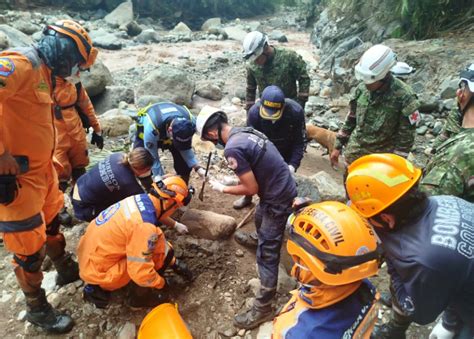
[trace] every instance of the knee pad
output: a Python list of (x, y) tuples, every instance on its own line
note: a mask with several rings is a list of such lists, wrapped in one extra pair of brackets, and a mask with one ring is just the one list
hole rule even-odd
[(86, 173), (86, 169), (84, 168), (73, 168), (72, 171), (72, 177), (73, 181), (77, 181), (82, 175)]
[(21, 258), (15, 254), (13, 256), (15, 263), (19, 265), (23, 270), (27, 272), (32, 273), (38, 272), (41, 268), (42, 263), (44, 259), (46, 252), (46, 248), (44, 245), (39, 251), (31, 255), (27, 256), (21, 256)]

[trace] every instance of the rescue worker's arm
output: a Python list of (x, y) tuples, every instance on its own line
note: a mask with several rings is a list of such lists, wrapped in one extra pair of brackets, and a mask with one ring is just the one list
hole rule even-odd
[[(219, 190), (223, 193), (235, 195), (253, 195), (258, 193), (259, 186), (253, 173), (250, 169), (249, 171), (239, 175), (238, 176), (240, 184), (233, 186), (227, 186), (223, 185), (222, 189)], [(215, 186), (212, 183), (210, 184)]]
[(300, 111), (298, 115), (298, 123), (295, 127), (293, 131), (294, 135), (292, 136), (293, 144), (291, 157), (288, 163), (289, 166), (290, 164), (296, 171), (300, 165), (302, 159), (304, 154), (305, 144), (306, 127), (305, 120), (304, 111)]
[(400, 120), (399, 124), (398, 129), (395, 135), (393, 145), (394, 149), (394, 153), (404, 157), (407, 157), (413, 146), (415, 139), (416, 129), (416, 125), (421, 119), (420, 113), (418, 111), (419, 103), (414, 94), (410, 93), (404, 101), (402, 110), (400, 116)]
[(352, 133), (356, 126), (356, 121), (357, 123), (356, 117), (357, 99), (353, 98), (350, 102), (349, 107), (349, 111), (342, 127), (339, 131), (336, 137), (335, 149), (340, 151), (347, 143)]
[[(463, 194), (469, 190), (468, 183), (469, 178), (464, 178), (463, 174), (455, 164), (448, 164), (443, 166), (432, 166), (431, 170), (425, 174), (420, 183), (420, 189), (422, 190), (430, 195), (451, 195), (467, 199)], [(466, 190), (465, 187), (465, 182), (466, 184)]]
[(310, 87), (310, 78), (308, 74), (307, 67), (306, 63), (300, 55), (296, 54), (294, 61), (293, 69), (296, 73), (296, 77), (298, 82), (298, 101), (303, 108), (303, 110), (308, 99)]
[(254, 103), (255, 105), (256, 97), (257, 83), (255, 78), (250, 67), (248, 65), (247, 67), (247, 75), (246, 96), (246, 104), (245, 108), (247, 111), (251, 108)]
[(199, 167), (198, 162), (194, 153), (194, 152), (191, 147), (190, 149), (186, 150), (180, 150), (179, 152), (182, 157), (185, 161), (189, 168), (195, 168)]
[(144, 287), (148, 287), (160, 289), (165, 286), (165, 280), (155, 271), (155, 264), (153, 260), (153, 256), (162, 253), (164, 258), (165, 239), (163, 234), (159, 228), (149, 223), (143, 223), (135, 225), (126, 245), (127, 265), (127, 272), (131, 279), (138, 285)]
[(78, 99), (77, 104), (80, 108), (84, 114), (86, 114), (89, 120), (90, 124), (93, 129), (95, 133), (99, 134), (101, 133), (101, 129), (100, 124), (97, 118), (95, 110), (91, 101), (88, 95), (83, 86), (81, 86)]
[(258, 104), (253, 104), (248, 111), (247, 118), (247, 126), (255, 129), (259, 131), (261, 131), (260, 121), (259, 111), (260, 105)]
[(431, 149), (435, 150), (443, 143), (455, 134), (459, 132), (461, 126), (462, 120), (462, 116), (457, 107), (450, 111), (448, 115), (442, 130), (435, 140)]
[(158, 175), (163, 176), (164, 172), (162, 167), (158, 153), (158, 142), (159, 136), (155, 135), (155, 131), (148, 121), (148, 119), (144, 119), (144, 147), (149, 151), (153, 158), (152, 172), (154, 176)]

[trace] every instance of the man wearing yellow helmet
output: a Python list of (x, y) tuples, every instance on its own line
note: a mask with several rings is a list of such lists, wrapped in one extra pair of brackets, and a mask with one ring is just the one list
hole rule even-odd
[(373, 154), (359, 158), (349, 166), (346, 189), (354, 207), (361, 215), (369, 219), (382, 243), (391, 280), (393, 298), (392, 317), (388, 323), (375, 328), (373, 338), (405, 338), (405, 332), (411, 321), (424, 325), (434, 321), (441, 312), (446, 309), (459, 320), (456, 325), (448, 329), (453, 332), (463, 332), (472, 337), (474, 333), (474, 204), (453, 196), (437, 196), (429, 197), (417, 188), (422, 172), (406, 159), (394, 154)]
[(315, 204), (305, 203), (306, 207), (298, 210), (289, 218), (289, 237), (287, 249), (294, 262), (291, 274), (299, 283), (298, 289), (292, 292), (293, 296), (274, 321), (272, 339), (309, 338), (337, 339), (342, 338), (368, 338), (376, 322), (378, 307), (376, 301), (376, 292), (374, 286), (366, 279), (378, 272), (378, 259), (381, 253), (376, 237), (370, 225), (351, 208), (339, 202), (324, 202)]
[(58, 213), (64, 205), (63, 196), (59, 190), (57, 176), (52, 159), (56, 144), (56, 135), (53, 119), (51, 94), (53, 89), (52, 79), (57, 76), (64, 78), (69, 76), (81, 67), (88, 68), (94, 63), (97, 53), (88, 34), (82, 26), (70, 20), (63, 20), (46, 27), (40, 40), (33, 46), (4, 51), (0, 52), (0, 229), (7, 250), (14, 253), (15, 273), (20, 287), (24, 293), (27, 309), (26, 320), (51, 332), (62, 333), (68, 332), (74, 325), (71, 316), (55, 311), (46, 299), (45, 292), (41, 287), (42, 278), (41, 265), (46, 254), (50, 257), (58, 273), (58, 284), (63, 285), (79, 279), (77, 264), (65, 250), (65, 238), (59, 230), (60, 225)]
[(164, 271), (169, 267), (189, 280), (193, 279), (192, 274), (184, 263), (175, 259), (171, 245), (167, 242), (163, 233), (157, 225), (166, 224), (172, 224), (170, 216), (179, 208), (189, 204), (193, 193), (187, 186), (183, 179), (177, 176), (171, 176), (160, 182), (152, 184), (153, 188), (149, 194), (140, 194), (129, 197), (111, 206), (100, 213), (88, 226), (86, 232), (79, 242), (77, 251), (80, 268), (80, 275), (86, 284), (84, 288), (84, 299), (93, 303), (100, 308), (104, 308), (108, 305), (110, 292), (121, 288), (130, 283), (129, 305), (135, 307), (148, 307), (155, 306), (165, 300), (164, 295), (161, 291), (167, 286), (167, 282), (163, 275)]

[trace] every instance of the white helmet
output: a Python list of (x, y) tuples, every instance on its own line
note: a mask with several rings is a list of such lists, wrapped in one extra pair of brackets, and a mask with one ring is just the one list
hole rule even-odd
[(461, 83), (463, 81), (467, 82), (470, 92), (474, 93), (474, 63), (472, 64), (460, 73), (460, 79), (459, 83)]
[(243, 58), (252, 62), (262, 54), (264, 50), (265, 45), (268, 44), (268, 39), (266, 35), (258, 31), (253, 31), (248, 33), (244, 39), (243, 44)]
[(206, 124), (209, 120), (211, 118), (215, 116), (218, 116), (225, 117), (225, 121), (227, 121), (227, 116), (221, 109), (206, 105), (201, 110), (196, 120), (196, 132), (199, 136), (200, 138), (204, 140), (203, 137), (203, 131)]
[(404, 62), (397, 62), (396, 65), (391, 68), (391, 72), (396, 76), (405, 76), (410, 74), (414, 72), (416, 70), (415, 69)]
[(383, 79), (387, 75), (390, 70), (396, 63), (396, 55), (391, 48), (380, 44), (378, 45), (374, 45), (365, 52), (355, 67), (355, 75), (358, 80), (362, 81), (366, 84), (371, 84)]

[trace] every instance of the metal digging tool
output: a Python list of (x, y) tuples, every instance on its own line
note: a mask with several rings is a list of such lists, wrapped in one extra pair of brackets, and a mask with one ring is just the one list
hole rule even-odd
[(200, 200), (203, 201), (204, 195), (204, 190), (208, 173), (211, 159), (212, 153), (211, 151), (208, 156), (207, 164), (206, 166), (205, 177), (202, 184), (201, 190), (198, 197), (199, 197)]

